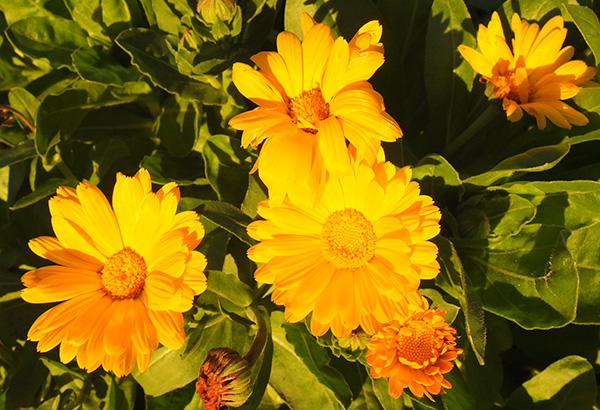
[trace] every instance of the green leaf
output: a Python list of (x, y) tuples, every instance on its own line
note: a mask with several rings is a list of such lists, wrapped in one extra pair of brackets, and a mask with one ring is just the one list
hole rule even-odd
[(35, 147), (33, 140), (26, 140), (26, 141), (12, 148), (5, 148), (0, 151), (0, 168), (14, 164), (36, 156), (37, 155)]
[(476, 410), (475, 402), (472, 396), (468, 386), (460, 370), (456, 366), (448, 373), (444, 374), (444, 378), (451, 383), (452, 387), (451, 389), (447, 389), (445, 394), (439, 396), (444, 404), (444, 408), (448, 410)]
[(197, 211), (201, 215), (235, 236), (243, 242), (251, 246), (257, 242), (247, 234), (246, 227), (251, 222), (251, 218), (232, 205), (227, 203), (216, 201), (208, 201), (201, 206)]
[(254, 173), (249, 176), (248, 187), (245, 198), (241, 205), (241, 210), (252, 218), (256, 218), (258, 214), (257, 213), (258, 205), (262, 200), (267, 199), (267, 190), (263, 183), (258, 177), (257, 173)]
[(191, 402), (193, 402), (195, 398), (199, 397), (196, 392), (195, 383), (190, 383), (186, 386), (161, 395), (157, 397), (146, 395), (145, 401), (147, 410), (162, 410), (183, 409), (187, 409), (187, 405)]
[(567, 247), (571, 251), (576, 262), (580, 280), (579, 295), (575, 323), (580, 324), (600, 324), (600, 299), (599, 295), (600, 283), (600, 252), (598, 252), (598, 245), (600, 242), (600, 222), (595, 224), (575, 230), (567, 240)]
[(520, 233), (503, 240), (484, 242), (473, 240), (454, 239), (454, 243), (474, 287), (480, 295), (486, 309), (498, 315), (514, 321), (526, 329), (545, 329), (563, 326), (575, 319), (577, 302), (579, 278), (573, 258), (566, 245), (568, 233), (559, 228), (540, 225), (531, 223), (525, 226)]
[(600, 139), (600, 87), (583, 87), (580, 91), (573, 99), (574, 102), (586, 116), (590, 120), (587, 125), (579, 127), (575, 127), (567, 132), (565, 132), (565, 136), (562, 141), (563, 143), (576, 144)]
[(227, 97), (223, 91), (207, 83), (195, 80), (182, 74), (177, 70), (175, 61), (167, 46), (167, 38), (153, 31), (141, 28), (131, 28), (120, 33), (115, 42), (126, 51), (130, 56), (134, 65), (151, 79), (154, 84), (173, 94), (178, 94), (183, 98), (199, 101), (207, 105), (223, 104), (227, 101)]
[(502, 186), (503, 189), (510, 193), (519, 195), (527, 199), (537, 207), (536, 217), (533, 222), (551, 226), (561, 227), (571, 231), (578, 229), (585, 226), (600, 222), (600, 215), (596, 210), (600, 203), (600, 182), (592, 181), (545, 181), (543, 182), (515, 183)]
[(572, 355), (564, 358), (548, 366), (545, 370), (524, 383), (510, 396), (505, 405), (505, 409), (518, 410), (587, 410), (592, 408), (595, 402), (597, 388), (594, 370), (588, 361), (581, 357)]
[(204, 176), (204, 169), (202, 160), (198, 153), (193, 153), (184, 158), (175, 158), (162, 151), (156, 151), (150, 156), (145, 156), (141, 162), (141, 166), (145, 168), (150, 172), (153, 182), (161, 184), (165, 184), (169, 182), (176, 182), (179, 186), (196, 185), (206, 185), (208, 182)]
[(328, 365), (329, 358), (325, 349), (318, 345), (302, 324), (286, 324), (283, 317), (283, 312), (276, 311), (271, 314), (272, 326), (272, 336), (274, 348), (270, 384), (285, 399), (289, 406), (295, 410), (313, 410), (316, 402), (320, 407), (330, 409), (342, 409), (351, 402), (351, 392), (341, 374)]
[(400, 397), (396, 399), (391, 396), (388, 389), (389, 384), (387, 378), (380, 378), (374, 379), (368, 378), (372, 381), (373, 391), (380, 403), (382, 408), (385, 410), (404, 410), (404, 396), (401, 395)]
[(208, 289), (217, 295), (226, 299), (241, 307), (247, 307), (253, 302), (253, 295), (252, 291), (248, 286), (233, 275), (226, 274), (220, 271), (214, 270), (206, 270), (208, 281)]
[(436, 280), (437, 284), (458, 300), (463, 310), (465, 321), (466, 332), (471, 346), (480, 364), (484, 365), (485, 352), (487, 340), (487, 330), (480, 297), (476, 294), (470, 281), (466, 274), (463, 264), (452, 242), (441, 236), (437, 236), (434, 241), (439, 247), (440, 273)]
[(50, 178), (41, 184), (37, 186), (34, 191), (18, 200), (11, 208), (13, 210), (24, 208), (33, 204), (55, 193), (57, 188), (60, 186), (69, 186), (74, 187), (74, 183), (65, 179), (59, 178)]
[(73, 66), (80, 77), (86, 80), (107, 85), (112, 85), (120, 87), (124, 86), (126, 82), (136, 81), (142, 74), (133, 66), (126, 68), (120, 64), (110, 55), (106, 54), (101, 46), (95, 47), (83, 47), (76, 50), (72, 55)]
[(220, 200), (236, 204), (241, 204), (243, 200), (248, 187), (248, 176), (249, 168), (243, 159), (248, 156), (247, 152), (239, 147), (240, 143), (239, 139), (220, 134), (211, 136), (205, 143), (202, 153), (205, 161), (207, 177), (211, 185), (217, 194)]
[(362, 376), (362, 373), (359, 373), (362, 384), (361, 390), (357, 397), (354, 398), (348, 410), (387, 410), (381, 404), (375, 393), (373, 386), (373, 382), (372, 378), (367, 375), (366, 377)]
[(8, 95), (9, 99), (10, 106), (18, 111), (22, 114), (33, 124), (34, 119), (36, 118), (37, 112), (39, 108), (40, 102), (37, 98), (24, 88), (16, 87), (11, 89)]
[(175, 35), (180, 35), (183, 30), (181, 23), (181, 15), (177, 13), (172, 4), (172, 1), (158, 0), (151, 0), (150, 2), (156, 21), (157, 27), (163, 32)]
[(463, 183), (478, 186), (490, 186), (505, 182), (513, 176), (518, 176), (522, 173), (533, 172), (541, 172), (552, 168), (566, 156), (571, 146), (564, 144), (548, 146), (533, 148), (521, 154), (516, 155), (501, 162), (490, 171), (465, 179)]
[(190, 154), (198, 137), (199, 130), (203, 115), (202, 105), (196, 101), (181, 98), (176, 94), (166, 99), (163, 105), (161, 113), (156, 122), (156, 134), (161, 140), (162, 144), (166, 147), (170, 154), (176, 157), (184, 157)]
[(43, 59), (47, 61), (54, 67), (71, 67), (71, 53), (80, 47), (88, 45), (87, 38), (87, 34), (75, 21), (54, 17), (39, 17), (35, 16), (12, 23), (7, 30), (7, 36), (15, 48), (33, 59)]
[(476, 195), (461, 203), (456, 213), (456, 219), (458, 226), (458, 231), (464, 238), (503, 238), (518, 234), (527, 223), (531, 222), (536, 214), (536, 207), (531, 201), (515, 194), (509, 194), (501, 189), (494, 191), (489, 191)]
[(102, 21), (105, 26), (107, 31), (112, 38), (116, 37), (119, 33), (127, 28), (138, 26), (140, 21), (141, 13), (136, 1), (130, 0), (101, 0)]
[(458, 315), (460, 308), (454, 304), (449, 302), (443, 297), (446, 295), (441, 293), (435, 289), (431, 288), (419, 288), (419, 293), (431, 301), (430, 308), (438, 310), (445, 310), (444, 318), (447, 324), (452, 324)]
[(89, 100), (89, 95), (85, 90), (77, 89), (69, 89), (58, 95), (51, 95), (45, 98), (40, 105), (35, 122), (37, 127), (36, 131), (35, 140), (36, 149), (39, 155), (49, 162), (50, 149), (62, 140), (68, 139), (73, 133), (87, 114), (89, 110), (88, 104)]
[(572, 18), (595, 57), (596, 65), (600, 63), (600, 23), (597, 16), (593, 10), (587, 7), (574, 4), (561, 4), (567, 13)]
[(452, 206), (459, 202), (464, 192), (464, 188), (458, 173), (445, 158), (437, 154), (430, 154), (423, 158), (412, 170), (413, 179), (419, 181), (421, 192), (434, 198), (436, 205), (441, 208)]
[(101, 8), (100, 0), (87, 0), (83, 1), (79, 0), (65, 0), (65, 4), (69, 9), (72, 20), (79, 24), (81, 28), (85, 30), (90, 37), (94, 39), (94, 41), (90, 41), (90, 45), (96, 42), (108, 47), (110, 47), (112, 40), (107, 34), (105, 27), (101, 22), (102, 6)]
[[(511, 330), (506, 320), (495, 315), (488, 313), (485, 316), (487, 331), (488, 335), (485, 354), (485, 365), (481, 366), (476, 356), (471, 349), (465, 349), (461, 358), (462, 367), (459, 369), (462, 371), (468, 386), (476, 405), (476, 409), (492, 409), (493, 404), (500, 401), (502, 384), (503, 384), (505, 360), (504, 352), (512, 348), (513, 344)], [(458, 330), (461, 335), (462, 331)], [(528, 334), (532, 332), (527, 331)]]
[(474, 48), (476, 44), (469, 12), (463, 1), (449, 0), (434, 0), (431, 8), (431, 12), (427, 27), (425, 58), (425, 84), (429, 103), (430, 123), (433, 128), (432, 133), (438, 133), (446, 144), (465, 127), (465, 120), (473, 106), (464, 103), (470, 99), (470, 91), (476, 74), (467, 61), (459, 53), (457, 47), (462, 44)]
[[(564, 0), (547, 0), (543, 1), (533, 0), (521, 0), (518, 2), (503, 2), (503, 7), (498, 10), (501, 15), (501, 18), (505, 17), (504, 22), (509, 23), (514, 13), (518, 13), (521, 19), (525, 19), (531, 21), (537, 21), (541, 25), (552, 16), (559, 14), (562, 6), (565, 2)], [(509, 27), (506, 24), (505, 27)]]

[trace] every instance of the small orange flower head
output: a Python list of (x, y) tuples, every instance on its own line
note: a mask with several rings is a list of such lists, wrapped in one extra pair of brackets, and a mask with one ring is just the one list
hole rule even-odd
[(397, 399), (407, 386), (415, 396), (420, 398), (424, 395), (433, 400), (432, 396), (440, 393), (443, 389), (453, 387), (443, 376), (453, 368), (453, 361), (462, 353), (462, 349), (456, 347), (455, 329), (446, 323), (443, 317), (446, 311), (440, 310), (429, 309), (422, 311), (418, 311), (403, 320), (391, 322), (371, 338), (366, 355), (368, 363), (371, 367), (370, 374), (375, 378), (386, 377), (389, 382), (389, 394)]

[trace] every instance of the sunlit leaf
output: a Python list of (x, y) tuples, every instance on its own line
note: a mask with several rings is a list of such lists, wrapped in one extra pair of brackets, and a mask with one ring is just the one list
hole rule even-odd
[(596, 397), (596, 381), (593, 368), (588, 361), (578, 356), (568, 356), (548, 366), (545, 370), (526, 382), (511, 395), (506, 403), (506, 408), (513, 410), (586, 410), (593, 407)]

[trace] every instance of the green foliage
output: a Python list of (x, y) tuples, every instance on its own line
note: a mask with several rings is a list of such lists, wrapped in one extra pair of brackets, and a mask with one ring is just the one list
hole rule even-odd
[[(252, 371), (253, 393), (242, 409), (458, 410), (525, 409), (577, 410), (600, 407), (597, 382), (600, 372), (600, 165), (600, 87), (585, 87), (569, 104), (585, 114), (590, 124), (562, 130), (550, 123), (539, 131), (530, 115), (515, 123), (507, 121), (499, 101), (489, 101), (476, 73), (456, 49), (461, 44), (475, 48), (477, 28), (497, 10), (507, 31), (514, 11), (528, 21), (542, 23), (561, 13), (575, 57), (595, 68), (600, 58), (600, 6), (592, 0), (314, 0), (239, 0), (230, 4), (225, 14), (198, 10), (196, 0), (0, 0), (0, 303), (0, 409), (95, 409), (154, 410), (202, 408), (194, 384), (209, 348), (230, 347), (245, 355), (252, 351), (255, 337), (263, 341)], [(267, 191), (253, 169), (257, 151), (241, 147), (240, 135), (227, 124), (234, 115), (254, 107), (239, 95), (232, 80), (232, 63), (249, 62), (253, 53), (276, 49), (276, 35), (285, 29), (302, 37), (300, 14), (306, 12), (348, 39), (369, 19), (382, 22), (386, 62), (370, 81), (383, 98), (388, 113), (398, 121), (405, 135), (398, 143), (383, 143), (387, 159), (399, 166), (411, 165), (422, 194), (431, 196), (442, 212), (441, 233), (433, 240), (439, 249), (440, 274), (420, 287), (432, 307), (444, 309), (464, 352), (454, 369), (444, 377), (453, 385), (433, 401), (405, 392), (398, 400), (389, 396), (387, 380), (371, 378), (365, 354), (370, 336), (360, 330), (341, 340), (328, 333), (315, 339), (304, 322), (286, 323), (282, 309), (271, 302), (272, 287), (254, 281), (255, 263), (247, 259), (247, 250), (257, 242), (246, 231)], [(61, 364), (57, 348), (45, 353), (35, 352), (35, 344), (26, 340), (30, 325), (49, 305), (30, 305), (20, 299), (21, 275), (47, 263), (28, 250), (28, 239), (53, 233), (46, 200), (61, 186), (75, 187), (80, 180), (94, 183), (110, 197), (117, 171), (131, 176), (142, 166), (148, 169), (156, 186), (176, 181), (181, 191), (180, 209), (197, 211), (207, 232), (198, 249), (207, 257), (208, 288), (185, 315), (186, 342), (178, 351), (159, 346), (147, 370), (119, 379), (101, 368), (88, 374), (75, 363)]]

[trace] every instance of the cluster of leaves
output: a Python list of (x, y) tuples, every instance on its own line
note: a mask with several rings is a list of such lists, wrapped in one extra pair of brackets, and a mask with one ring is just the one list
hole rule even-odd
[[(493, 408), (587, 410), (600, 404), (595, 376), (600, 373), (600, 251), (600, 181), (600, 111), (600, 88), (583, 89), (573, 102), (591, 120), (587, 126), (564, 130), (551, 126), (540, 132), (530, 117), (509, 124), (497, 102), (487, 100), (474, 72), (455, 49), (460, 43), (476, 48), (475, 27), (497, 9), (506, 27), (514, 11), (529, 21), (543, 22), (561, 13), (569, 30), (567, 41), (591, 67), (600, 61), (600, 5), (591, 0), (508, 0), (312, 0), (237, 0), (224, 16), (200, 12), (196, 0), (1, 0), (0, 7), (0, 104), (5, 107), (0, 137), (0, 409), (30, 408), (47, 409), (195, 409), (201, 405), (193, 385), (208, 349), (225, 345), (245, 354), (257, 329), (246, 308), (256, 306), (268, 326), (269, 340), (254, 370), (255, 390), (243, 409), (411, 409), (487, 410)], [(386, 62), (371, 81), (385, 99), (387, 110), (400, 124), (406, 137), (385, 147), (388, 159), (398, 165), (414, 165), (414, 176), (443, 211), (442, 234), (436, 238), (442, 269), (437, 279), (423, 284), (423, 294), (445, 311), (457, 329), (465, 355), (447, 377), (454, 387), (434, 403), (405, 394), (396, 401), (389, 396), (385, 379), (371, 380), (365, 367), (364, 350), (368, 337), (360, 333), (341, 341), (329, 335), (315, 340), (303, 323), (287, 324), (280, 309), (269, 302), (270, 289), (253, 281), (255, 266), (245, 255), (252, 242), (244, 228), (256, 215), (256, 204), (267, 196), (258, 178), (248, 174), (257, 154), (240, 148), (240, 139), (226, 122), (246, 107), (231, 81), (231, 65), (263, 49), (273, 49), (276, 32), (284, 29), (301, 35), (299, 15), (305, 11), (331, 26), (335, 34), (350, 38), (364, 22), (375, 18), (383, 22)], [(141, 165), (149, 170), (156, 185), (175, 180), (181, 187), (181, 210), (194, 209), (201, 215), (207, 234), (199, 249), (208, 257), (208, 291), (196, 298), (196, 307), (186, 314), (186, 343), (178, 352), (159, 347), (146, 371), (120, 379), (99, 370), (88, 375), (74, 364), (62, 365), (54, 351), (41, 356), (25, 338), (30, 324), (47, 306), (26, 305), (19, 296), (21, 274), (45, 263), (26, 248), (29, 238), (52, 234), (46, 200), (59, 185), (73, 186), (86, 179), (110, 193), (117, 170), (132, 176)]]

